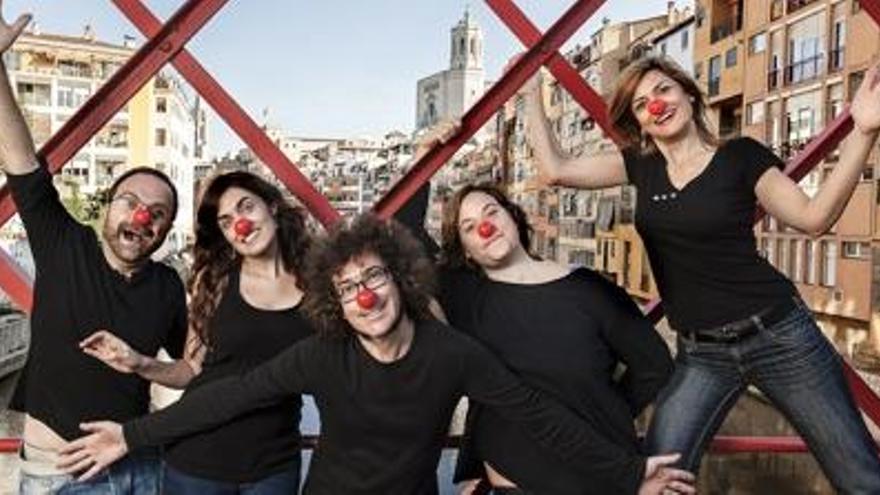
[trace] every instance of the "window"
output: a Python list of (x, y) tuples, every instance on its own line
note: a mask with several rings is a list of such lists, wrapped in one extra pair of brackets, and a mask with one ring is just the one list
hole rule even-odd
[(51, 86), (48, 84), (33, 83), (25, 82), (19, 82), (17, 85), (17, 91), (19, 99), (22, 103), (27, 105), (50, 106), (52, 101), (51, 92)]
[(682, 31), (681, 40), (681, 49), (684, 50), (688, 48), (689, 44), (689, 31), (686, 29)]
[(865, 75), (865, 71), (863, 69), (862, 71), (854, 72), (849, 76), (848, 87), (848, 99), (851, 99), (856, 92), (863, 80)]
[(766, 50), (767, 42), (767, 38), (766, 33), (758, 33), (750, 38), (749, 43), (749, 54), (756, 54), (764, 52)]
[(162, 97), (158, 97), (156, 100), (156, 112), (159, 113), (166, 113), (167, 111), (167, 102), (166, 98)]
[(721, 61), (720, 56), (715, 56), (709, 60), (708, 83), (708, 92), (709, 96), (714, 96), (719, 94), (720, 90), (720, 83)]
[(769, 263), (775, 266), (776, 260), (776, 254), (775, 243), (769, 240), (765, 239), (767, 242), (766, 251), (767, 255), (767, 259)]
[(834, 71), (842, 69), (844, 65), (844, 60), (846, 33), (845, 19), (838, 19), (834, 21), (833, 29), (831, 52), (829, 55), (829, 66), (830, 70)]
[(77, 108), (85, 102), (89, 95), (89, 89), (81, 87), (73, 87), (58, 85), (56, 96), (57, 106), (67, 108)]
[(779, 271), (787, 275), (788, 275), (787, 271), (789, 264), (789, 253), (787, 249), (788, 246), (784, 239), (776, 239), (778, 257), (776, 267)]
[(802, 254), (799, 248), (799, 241), (793, 239), (789, 241), (788, 274), (794, 282), (802, 282), (802, 273), (801, 269), (802, 263)]
[(660, 44), (660, 50), (661, 54), (665, 55), (667, 52), (667, 47), (666, 42), (664, 42)]
[(839, 83), (829, 87), (828, 92), (828, 117), (829, 121), (839, 116), (842, 112), (844, 108), (844, 103), (843, 84)]
[(166, 146), (167, 142), (167, 133), (165, 129), (160, 128), (155, 130), (155, 145), (161, 147)]
[(764, 105), (763, 101), (759, 101), (748, 104), (746, 110), (746, 115), (747, 125), (753, 125), (762, 123), (764, 120)]
[(726, 52), (725, 57), (725, 67), (729, 68), (735, 66), (737, 62), (737, 48), (733, 47)]
[(821, 284), (825, 286), (835, 286), (836, 281), (837, 244), (833, 241), (820, 241), (821, 259)]
[(768, 256), (769, 246), (769, 242), (767, 238), (763, 238), (761, 239), (760, 240), (760, 245), (758, 251), (759, 255), (767, 260)]
[(851, 259), (869, 259), (871, 253), (870, 244), (867, 242), (843, 241), (843, 257)]
[(808, 239), (804, 241), (804, 257), (805, 281), (810, 284), (816, 284), (817, 281), (816, 276), (816, 272), (814, 264), (814, 253), (815, 245), (814, 241)]

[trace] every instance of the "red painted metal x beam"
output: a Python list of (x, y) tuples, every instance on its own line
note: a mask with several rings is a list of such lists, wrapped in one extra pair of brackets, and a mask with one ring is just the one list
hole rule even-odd
[[(146, 83), (223, 7), (227, 0), (188, 0), (174, 15), (163, 28), (128, 60), (52, 137), (38, 152), (40, 160), (46, 163), (52, 173), (59, 171), (136, 93)], [(9, 265), (14, 261), (6, 257), (0, 259), (0, 285), (13, 302), (21, 308), (30, 311), (32, 300), (31, 290), (32, 282), (20, 276), (20, 271)], [(16, 211), (8, 187), (4, 186), (0, 191), (0, 225), (5, 224)]]
[(453, 156), (456, 151), (470, 139), (533, 74), (555, 54), (562, 44), (570, 38), (602, 4), (605, 0), (579, 0), (549, 29), (543, 38), (532, 46), (513, 65), (461, 118), (461, 130), (446, 143), (434, 147), (413, 166), (406, 176), (396, 183), (391, 189), (374, 207), (378, 215), (386, 218), (392, 215)]
[[(249, 147), (259, 159), (263, 161), (284, 184), (325, 227), (333, 224), (341, 217), (330, 203), (268, 137), (236, 101), (203, 67), (186, 49), (182, 49), (171, 62), (178, 71)], [(147, 37), (155, 36), (161, 29), (161, 23), (140, 0), (113, 0), (114, 3), (131, 22)]]
[[(547, 63), (547, 67), (557, 80), (569, 93), (591, 116), (608, 137), (618, 144), (623, 142), (617, 134), (608, 118), (607, 109), (603, 99), (581, 76), (578, 72), (559, 52), (554, 52)], [(542, 36), (539, 30), (511, 0), (486, 0), (488, 5), (527, 48), (532, 47), (540, 41)]]

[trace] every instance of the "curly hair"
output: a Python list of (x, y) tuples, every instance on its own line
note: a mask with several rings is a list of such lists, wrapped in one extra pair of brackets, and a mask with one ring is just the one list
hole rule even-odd
[(424, 253), (423, 245), (413, 237), (409, 230), (393, 220), (383, 220), (371, 214), (365, 214), (356, 218), (348, 225), (337, 225), (324, 240), (316, 242), (308, 258), (303, 308), (319, 334), (334, 337), (350, 335), (353, 330), (345, 318), (333, 279), (348, 262), (369, 252), (382, 260), (399, 288), (404, 310), (409, 317), (417, 321), (434, 319), (429, 307), (435, 292), (435, 276), (432, 262)]
[(483, 193), (492, 197), (512, 218), (517, 228), (519, 239), (521, 244), (529, 256), (533, 258), (538, 258), (531, 250), (531, 239), (533, 230), (528, 221), (527, 215), (521, 207), (510, 200), (507, 196), (497, 185), (488, 183), (468, 184), (457, 191), (444, 206), (442, 227), (441, 232), (443, 251), (441, 261), (444, 266), (455, 269), (466, 268), (482, 274), (482, 269), (467, 257), (462, 243), (458, 226), (460, 218), (460, 211), (462, 203), (467, 196), (475, 192)]
[(215, 312), (228, 285), (229, 273), (241, 263), (241, 257), (224, 237), (217, 220), (220, 197), (230, 188), (235, 187), (251, 192), (260, 198), (271, 208), (275, 209), (274, 218), (277, 224), (276, 233), (280, 257), (284, 269), (296, 276), (298, 285), (302, 289), (303, 267), (306, 254), (311, 244), (311, 237), (307, 229), (304, 211), (288, 203), (277, 188), (256, 175), (241, 170), (216, 176), (205, 189), (196, 215), (194, 261), (188, 286), (191, 297), (189, 309), (189, 322), (201, 345), (210, 345), (209, 321)]

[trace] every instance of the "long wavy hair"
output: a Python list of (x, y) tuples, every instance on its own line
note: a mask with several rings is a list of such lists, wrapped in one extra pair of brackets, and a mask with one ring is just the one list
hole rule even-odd
[(647, 73), (654, 70), (662, 73), (680, 85), (691, 100), (694, 121), (698, 135), (704, 143), (717, 146), (721, 141), (711, 127), (706, 114), (707, 105), (702, 92), (695, 80), (682, 69), (678, 64), (667, 57), (659, 56), (650, 56), (635, 61), (628, 65), (619, 77), (609, 105), (609, 116), (613, 126), (624, 140), (626, 147), (644, 154), (653, 154), (657, 149), (653, 139), (643, 134), (637, 119), (632, 110), (632, 104), (638, 84)]
[(239, 266), (242, 256), (236, 252), (226, 239), (218, 224), (219, 198), (229, 189), (234, 187), (246, 190), (262, 199), (270, 209), (274, 209), (274, 218), (277, 225), (276, 240), (282, 265), (286, 271), (296, 276), (298, 286), (302, 289), (303, 269), (306, 255), (311, 243), (311, 236), (307, 230), (304, 211), (288, 203), (277, 188), (258, 176), (247, 172), (238, 171), (219, 175), (212, 180), (203, 193), (196, 215), (194, 261), (188, 286), (191, 297), (189, 308), (189, 323), (200, 341), (200, 345), (211, 346), (209, 323), (227, 287), (231, 271)]
[(319, 334), (330, 337), (337, 338), (352, 334), (353, 330), (345, 318), (333, 278), (349, 261), (367, 253), (375, 254), (387, 267), (400, 292), (403, 309), (409, 317), (416, 321), (422, 321), (434, 318), (429, 307), (435, 291), (435, 274), (432, 263), (425, 253), (422, 244), (404, 227), (394, 220), (383, 220), (369, 213), (356, 218), (348, 225), (341, 222), (331, 230), (328, 237), (316, 243), (310, 254), (307, 271), (305, 296), (303, 304), (304, 310)]
[(488, 183), (468, 184), (458, 190), (447, 203), (444, 207), (441, 235), (443, 248), (441, 262), (444, 266), (455, 269), (466, 268), (482, 274), (484, 270), (468, 257), (461, 239), (459, 227), (461, 205), (465, 198), (472, 193), (479, 192), (491, 196), (512, 218), (517, 228), (519, 241), (528, 255), (533, 258), (538, 259), (531, 249), (531, 241), (533, 230), (528, 221), (527, 215), (521, 207), (512, 201), (508, 197), (497, 185)]

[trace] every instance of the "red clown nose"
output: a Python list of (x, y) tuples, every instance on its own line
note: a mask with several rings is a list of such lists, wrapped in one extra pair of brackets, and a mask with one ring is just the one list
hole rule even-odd
[(665, 101), (660, 99), (656, 99), (649, 102), (647, 106), (647, 110), (651, 115), (656, 116), (662, 115), (665, 112), (667, 105)]
[(240, 218), (234, 223), (233, 227), (235, 234), (241, 237), (247, 237), (253, 230), (253, 222), (248, 219), (244, 218)]
[(368, 289), (364, 289), (357, 294), (356, 299), (358, 306), (362, 308), (368, 310), (373, 308), (377, 304), (378, 300), (376, 293)]
[(140, 227), (146, 227), (151, 223), (152, 219), (151, 212), (147, 209), (139, 206), (133, 214), (132, 218), (132, 222), (136, 225)]
[(478, 229), (478, 234), (481, 238), (486, 239), (492, 236), (496, 231), (496, 226), (492, 223), (488, 221), (484, 221), (479, 224)]

